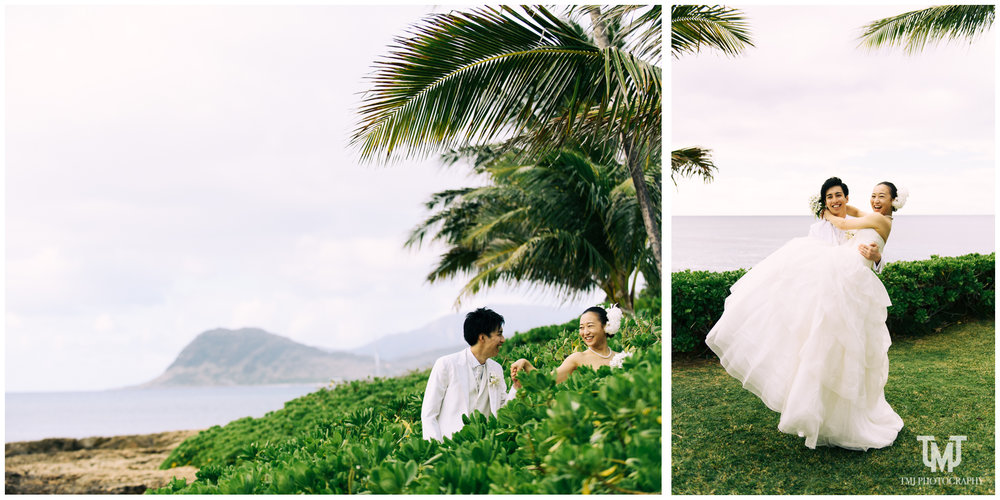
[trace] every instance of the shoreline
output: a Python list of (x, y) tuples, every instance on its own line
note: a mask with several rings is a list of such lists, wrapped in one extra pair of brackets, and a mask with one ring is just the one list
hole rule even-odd
[(184, 430), (138, 435), (124, 435), (107, 437), (69, 438), (55, 438), (5, 443), (5, 494), (143, 494), (146, 490), (163, 487), (174, 477), (185, 478), (190, 482), (194, 480), (197, 468), (189, 466), (160, 470), (159, 467), (173, 449), (186, 439), (197, 434), (201, 430)]

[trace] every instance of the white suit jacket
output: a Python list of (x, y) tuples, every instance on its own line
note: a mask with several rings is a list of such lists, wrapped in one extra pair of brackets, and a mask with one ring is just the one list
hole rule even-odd
[[(469, 380), (472, 369), (468, 361), (468, 348), (453, 354), (443, 356), (437, 359), (431, 371), (423, 399), (421, 415), (423, 438), (427, 440), (434, 439), (441, 441), (463, 427), (462, 415), (471, 413), (469, 397), (470, 388)], [(497, 412), (510, 398), (507, 393), (502, 366), (489, 358), (486, 362), (487, 389), (491, 413), (495, 416)], [(490, 384), (491, 379), (496, 382)]]
[[(809, 236), (835, 245), (839, 245), (846, 242), (844, 231), (837, 228), (827, 220), (823, 219), (810, 225)], [(883, 252), (881, 261), (874, 265), (874, 271), (879, 274), (884, 267), (886, 260)]]

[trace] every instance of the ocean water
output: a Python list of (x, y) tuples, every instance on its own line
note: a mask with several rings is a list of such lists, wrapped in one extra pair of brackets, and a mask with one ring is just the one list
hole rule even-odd
[(226, 387), (177, 387), (83, 392), (5, 393), (5, 442), (26, 441), (57, 437), (72, 438), (156, 433), (177, 430), (204, 429), (245, 417), (261, 417), (271, 411), (283, 408), (285, 402), (316, 391), (321, 385), (236, 386)]
[[(817, 219), (809, 216), (673, 216), (672, 222), (671, 247), (672, 251), (671, 266), (672, 272), (686, 269), (718, 271), (751, 267), (792, 238), (807, 235), (809, 226)], [(884, 259), (889, 262), (928, 259), (931, 255), (956, 256), (971, 253), (990, 253), (995, 251), (995, 224), (993, 215), (942, 216), (920, 215), (909, 216), (899, 215), (894, 219), (892, 231), (883, 252)]]

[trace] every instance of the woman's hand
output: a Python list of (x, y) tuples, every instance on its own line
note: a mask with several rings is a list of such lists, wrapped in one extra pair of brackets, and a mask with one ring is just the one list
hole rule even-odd
[(844, 225), (847, 219), (833, 215), (829, 210), (824, 209), (824, 218), (832, 224), (839, 229), (845, 229)]
[(535, 369), (528, 360), (521, 358), (511, 364), (510, 372), (514, 387), (517, 389), (521, 389), (521, 383), (517, 378), (518, 372), (527, 372)]

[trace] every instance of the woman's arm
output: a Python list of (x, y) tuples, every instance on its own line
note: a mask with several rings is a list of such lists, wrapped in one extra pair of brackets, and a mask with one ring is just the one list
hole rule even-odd
[(847, 205), (846, 210), (846, 214), (852, 217), (863, 217), (867, 213), (862, 211), (851, 205)]
[(891, 220), (888, 218), (876, 212), (870, 213), (863, 217), (849, 220), (834, 216), (826, 210), (823, 217), (840, 230), (850, 230), (872, 228), (882, 237), (883, 241), (887, 241), (891, 230)]
[(566, 358), (562, 364), (556, 369), (556, 384), (561, 383), (568, 379), (570, 375), (579, 365), (579, 358), (582, 353), (574, 352)]
[(535, 368), (526, 358), (521, 358), (511, 364), (511, 374), (512, 384), (515, 389), (520, 389), (522, 386), (518, 378), (518, 374), (522, 372), (528, 372), (534, 370)]
[[(556, 383), (563, 383), (569, 376), (579, 365), (579, 358), (582, 353), (574, 352), (568, 356), (560, 366), (556, 370)], [(521, 358), (514, 362), (511, 366), (511, 376), (514, 388), (521, 389), (521, 384), (517, 379), (517, 375), (522, 372), (528, 372), (536, 369), (528, 360)]]
[(887, 223), (884, 217), (876, 213), (870, 213), (860, 218), (852, 219), (846, 219), (832, 215), (829, 211), (824, 211), (824, 218), (829, 221), (837, 228), (843, 230), (849, 230), (869, 228), (879, 229), (884, 227)]

